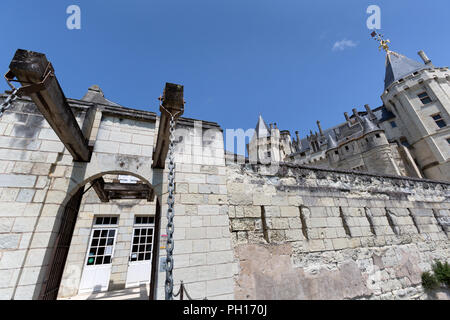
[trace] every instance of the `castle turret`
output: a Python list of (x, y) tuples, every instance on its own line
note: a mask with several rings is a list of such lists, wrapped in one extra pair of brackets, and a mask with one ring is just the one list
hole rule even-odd
[(280, 134), (278, 128), (272, 124), (270, 124), (270, 129), (260, 114), (257, 122), (254, 134), (248, 145), (249, 158), (251, 162), (259, 162), (264, 164), (266, 163), (277, 162), (281, 161), (280, 150)]
[(381, 97), (387, 109), (395, 115), (395, 121), (403, 136), (399, 137), (399, 141), (407, 141), (407, 146), (419, 168), (426, 178), (450, 181), (450, 145), (447, 140), (450, 135), (450, 74), (448, 68), (442, 68), (434, 67), (427, 55), (422, 50), (418, 53), (424, 63), (413, 60), (393, 51), (387, 50), (386, 58), (385, 90)]

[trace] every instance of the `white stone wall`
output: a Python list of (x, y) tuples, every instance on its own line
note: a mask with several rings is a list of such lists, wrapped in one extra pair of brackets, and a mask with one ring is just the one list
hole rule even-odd
[[(396, 115), (396, 122), (412, 146), (411, 152), (427, 178), (448, 181), (450, 180), (450, 176), (447, 169), (450, 156), (450, 146), (446, 140), (450, 134), (450, 74), (448, 68), (434, 68), (432, 69), (426, 69), (405, 77), (401, 82), (397, 81), (390, 85), (381, 97), (386, 107)], [(439, 112), (446, 123), (447, 127), (439, 128), (431, 116)], [(432, 102), (424, 105), (417, 95), (426, 91)], [(431, 165), (431, 169), (427, 170)]]
[[(176, 146), (176, 168), (174, 236), (174, 291), (177, 292), (182, 279), (190, 296), (195, 299), (203, 298), (214, 299), (234, 299), (234, 284), (233, 275), (237, 273), (237, 264), (234, 260), (228, 216), (226, 180), (226, 172), (222, 132), (216, 129), (206, 130), (201, 133), (199, 121), (193, 128), (179, 126), (176, 132), (176, 136), (183, 134), (183, 140)], [(160, 272), (158, 276), (158, 299), (164, 299), (164, 290), (165, 272)], [(167, 197), (165, 193), (163, 197), (161, 234), (166, 234), (165, 227), (166, 223)], [(160, 258), (165, 256), (165, 249), (161, 249)], [(166, 183), (162, 189), (166, 192)]]
[[(113, 111), (97, 106), (89, 139), (94, 151), (89, 163), (74, 163), (71, 156), (29, 99), (18, 101), (0, 120), (0, 189), (0, 299), (38, 299), (65, 205), (78, 189), (96, 178), (108, 173), (134, 175), (153, 187), (162, 204), (161, 234), (165, 233), (167, 170), (151, 169), (153, 148), (159, 120), (150, 114), (133, 118), (133, 113), (124, 109)], [(180, 120), (180, 128), (184, 126), (189, 134), (183, 136), (183, 141), (177, 151), (175, 256), (174, 276), (176, 286), (183, 280), (192, 297), (233, 298), (233, 274), (236, 270), (232, 253), (226, 201), (226, 175), (224, 159), (223, 136), (217, 125), (208, 124), (213, 130), (204, 130), (187, 120)], [(84, 205), (70, 257), (76, 260), (82, 257), (86, 239), (81, 237), (95, 210)], [(81, 125), (86, 110), (95, 106), (91, 104), (72, 100), (72, 104)], [(163, 288), (165, 273), (160, 272), (157, 299), (164, 299)], [(72, 294), (73, 290), (65, 286), (61, 295)], [(160, 257), (165, 256), (165, 251), (161, 250)]]

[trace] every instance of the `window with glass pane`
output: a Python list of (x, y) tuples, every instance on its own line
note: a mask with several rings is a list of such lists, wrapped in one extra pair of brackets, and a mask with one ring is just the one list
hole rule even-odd
[(95, 220), (95, 225), (116, 225), (118, 221), (118, 218), (116, 217), (110, 217), (106, 216), (108, 217), (96, 217)]
[(90, 247), (87, 261), (87, 265), (99, 265), (112, 263), (111, 262), (114, 241), (116, 229), (94, 229)]
[(154, 224), (154, 216), (136, 216), (135, 219), (135, 224)]
[(423, 92), (419, 94), (418, 95), (419, 99), (421, 100), (424, 105), (432, 102), (432, 101), (428, 95), (427, 92)]
[(130, 260), (131, 261), (142, 261), (151, 259), (152, 246), (153, 240), (153, 228), (135, 228), (134, 230)]
[(438, 126), (440, 128), (442, 128), (446, 126), (446, 123), (442, 118), (440, 114), (435, 114), (437, 115), (433, 115), (432, 117), (435, 122)]

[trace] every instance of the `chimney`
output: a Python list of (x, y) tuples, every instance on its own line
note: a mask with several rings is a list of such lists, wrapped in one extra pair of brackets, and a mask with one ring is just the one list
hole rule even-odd
[(279, 129), (277, 127), (277, 123), (274, 123), (274, 128), (277, 129)]
[(320, 121), (318, 119), (317, 121), (317, 125), (321, 136), (323, 136), (323, 131), (321, 127)]
[(270, 130), (273, 130), (273, 125), (274, 124), (270, 123)]
[(300, 141), (299, 135), (299, 131), (295, 131), (296, 136), (297, 140), (297, 142)]
[(421, 58), (423, 60), (424, 64), (428, 66), (432, 66), (432, 62), (431, 61), (423, 50), (420, 50), (418, 53), (418, 54)]
[(351, 121), (350, 120), (347, 112), (344, 112), (344, 115), (347, 122)]

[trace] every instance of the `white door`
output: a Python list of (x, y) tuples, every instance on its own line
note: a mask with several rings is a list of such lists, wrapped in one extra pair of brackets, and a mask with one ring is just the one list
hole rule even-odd
[(126, 283), (126, 287), (132, 287), (150, 283), (152, 258), (154, 226), (154, 217), (135, 217), (135, 225), (133, 231), (132, 241), (129, 259)]
[(85, 261), (83, 272), (80, 283), (79, 289), (79, 293), (95, 292), (106, 291), (108, 288), (111, 272), (112, 263), (111, 263), (114, 251), (115, 242), (117, 231), (117, 227), (94, 227), (91, 236), (89, 248)]

